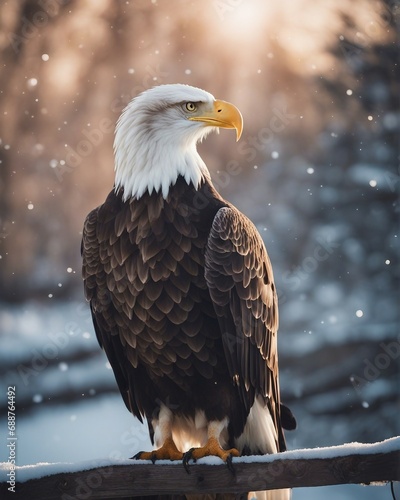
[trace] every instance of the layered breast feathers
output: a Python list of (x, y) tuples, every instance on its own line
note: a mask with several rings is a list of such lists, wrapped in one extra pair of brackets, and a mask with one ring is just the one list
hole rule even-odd
[[(86, 296), (90, 302), (98, 338), (109, 357), (115, 357), (117, 364), (121, 365), (121, 359), (127, 359), (133, 368), (144, 364), (152, 378), (166, 376), (185, 389), (185, 379), (196, 374), (210, 379), (217, 361), (215, 341), (219, 337), (215, 312), (211, 303), (204, 275), (204, 250), (208, 234), (197, 210), (184, 201), (179, 184), (174, 195), (165, 200), (159, 196), (144, 195), (139, 201), (122, 202), (120, 196), (111, 193), (104, 205), (89, 214), (85, 223), (82, 247), (83, 261), (83, 274)], [(117, 367), (116, 377), (122, 392), (127, 390), (127, 376)]]

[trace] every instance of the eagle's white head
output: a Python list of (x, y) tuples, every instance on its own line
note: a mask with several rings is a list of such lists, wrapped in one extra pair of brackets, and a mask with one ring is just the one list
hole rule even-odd
[(209, 176), (207, 168), (197, 151), (196, 144), (214, 130), (220, 128), (235, 128), (239, 139), (242, 131), (243, 123), (240, 111), (228, 102), (217, 100), (209, 93), (201, 89), (181, 84), (169, 84), (155, 87), (142, 93), (131, 101), (124, 110), (117, 123), (114, 143), (115, 163), (115, 188), (117, 192), (122, 186), (124, 190), (123, 199), (139, 198), (146, 192), (160, 192), (165, 199), (171, 185), (174, 185), (179, 175), (183, 176), (188, 184), (192, 183), (197, 189), (204, 178)]

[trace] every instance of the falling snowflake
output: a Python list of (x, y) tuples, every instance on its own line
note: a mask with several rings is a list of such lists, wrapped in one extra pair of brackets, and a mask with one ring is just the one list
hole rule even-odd
[(29, 89), (32, 89), (37, 86), (38, 82), (39, 81), (35, 78), (31, 78), (27, 80), (27, 85)]

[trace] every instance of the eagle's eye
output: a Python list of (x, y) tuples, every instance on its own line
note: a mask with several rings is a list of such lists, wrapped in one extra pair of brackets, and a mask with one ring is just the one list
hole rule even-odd
[(197, 110), (197, 107), (195, 103), (191, 102), (187, 102), (185, 105), (185, 109), (191, 113)]

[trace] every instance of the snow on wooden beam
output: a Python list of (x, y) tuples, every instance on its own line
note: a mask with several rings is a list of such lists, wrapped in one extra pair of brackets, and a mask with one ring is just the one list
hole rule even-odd
[(79, 464), (43, 464), (35, 466), (16, 467), (15, 472), (15, 493), (7, 495), (10, 484), (6, 482), (7, 464), (2, 464), (0, 468), (1, 475), (0, 492), (1, 498), (26, 499), (34, 500), (117, 499), (139, 496), (164, 494), (213, 493), (229, 493), (240, 494), (250, 491), (271, 489), (305, 487), (395, 481), (400, 481), (400, 436), (380, 443), (368, 444), (352, 444), (333, 447), (291, 451), (282, 454), (258, 457), (242, 457), (234, 460), (235, 475), (226, 466), (215, 459), (207, 458), (191, 466), (188, 474), (181, 463), (164, 462), (156, 465), (139, 461), (126, 461), (90, 468), (90, 464), (81, 465), (84, 470), (79, 470)]

